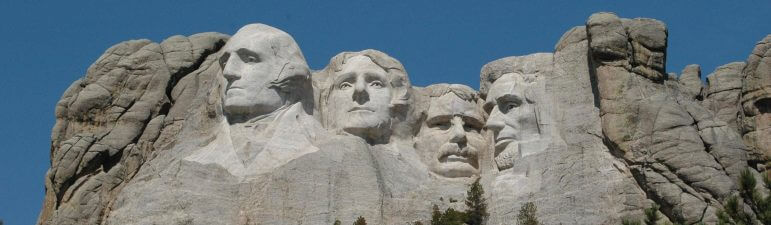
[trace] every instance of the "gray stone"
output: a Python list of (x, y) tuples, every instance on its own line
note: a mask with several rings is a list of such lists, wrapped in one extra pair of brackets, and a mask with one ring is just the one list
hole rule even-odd
[(771, 35), (760, 41), (746, 62), (730, 63), (715, 70), (703, 87), (699, 65), (687, 65), (680, 76), (666, 72), (667, 29), (663, 22), (647, 18), (623, 19), (609, 12), (591, 15), (584, 25), (569, 29), (556, 44), (554, 52), (507, 57), (492, 61), (481, 68), (479, 92), (460, 84), (435, 84), (424, 88), (412, 86), (403, 64), (386, 53), (371, 49), (337, 54), (323, 70), (310, 70), (298, 44), (287, 32), (262, 24), (248, 24), (231, 37), (214, 32), (170, 37), (158, 44), (147, 40), (126, 41), (110, 48), (89, 68), (85, 76), (73, 82), (56, 105), (56, 123), (52, 131), (51, 166), (45, 177), (46, 195), (38, 224), (332, 224), (336, 219), (348, 225), (361, 215), (371, 224), (431, 224), (432, 206), (464, 210), (467, 186), (477, 180), (483, 185), (489, 214), (486, 224), (514, 224), (520, 206), (532, 201), (538, 208), (538, 219), (545, 224), (620, 224), (623, 218), (639, 219), (652, 204), (661, 205), (662, 222), (715, 223), (725, 198), (737, 194), (737, 179), (748, 166), (757, 178), (768, 159), (771, 98), (769, 76)]
[(703, 103), (704, 107), (710, 110), (716, 114), (717, 118), (727, 123), (729, 127), (738, 132), (738, 122), (737, 120), (740, 109), (741, 90), (743, 81), (742, 71), (746, 64), (743, 62), (733, 62), (719, 67), (707, 77), (707, 87), (704, 92), (704, 99)]
[(678, 83), (682, 86), (682, 94), (691, 97), (692, 99), (696, 99), (703, 98), (702, 94), (702, 90), (704, 86), (701, 80), (701, 71), (700, 66), (695, 64), (691, 64), (686, 66), (682, 71), (678, 79)]
[(757, 43), (747, 60), (747, 64), (743, 71), (744, 82), (742, 88), (741, 105), (743, 113), (739, 117), (740, 123), (744, 141), (750, 147), (752, 158), (765, 161), (771, 157), (771, 124), (771, 35), (767, 35), (764, 39)]

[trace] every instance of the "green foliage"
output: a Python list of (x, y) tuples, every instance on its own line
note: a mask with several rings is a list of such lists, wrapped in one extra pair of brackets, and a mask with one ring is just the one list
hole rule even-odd
[[(658, 225), (657, 221), (659, 221), (662, 217), (658, 214), (660, 207), (654, 203), (651, 207), (644, 210), (644, 214), (645, 218), (641, 221), (629, 218), (622, 219), (622, 225), (643, 225), (641, 224), (650, 225)], [(660, 225), (681, 225), (681, 223), (664, 222), (664, 223)], [(699, 225), (703, 225), (703, 222), (700, 222)]]
[[(470, 185), (465, 202), (468, 209), (465, 211), (458, 211), (452, 208), (448, 208), (442, 213), (437, 205), (433, 205), (432, 214), (431, 225), (461, 225), (465, 224), (470, 225), (482, 225), (488, 216), (487, 209), (487, 205), (485, 202), (484, 191), (478, 179)], [(452, 198), (449, 201), (454, 202)]]
[(433, 208), (431, 225), (463, 225), (467, 218), (467, 213), (458, 211), (452, 208), (447, 209), (443, 212), (439, 211), (438, 205), (434, 205)]
[[(741, 196), (749, 206), (762, 224), (771, 224), (771, 195), (764, 197), (762, 195), (756, 188), (757, 184), (758, 183), (748, 167), (740, 174), (739, 181), (739, 191)], [(732, 196), (725, 201), (723, 210), (718, 211), (718, 224), (733, 225), (751, 225), (755, 223), (751, 214), (744, 211), (743, 204), (737, 196)], [(763, 176), (763, 183), (762, 187), (771, 192), (771, 181), (768, 172), (766, 172), (762, 174)]]
[(625, 218), (623, 219), (622, 220), (622, 225), (641, 225), (641, 222), (637, 220), (629, 218)]
[(423, 225), (422, 222), (418, 221), (416, 221), (412, 224), (415, 225)]
[(467, 218), (466, 223), (469, 225), (482, 225), (488, 216), (487, 209), (487, 205), (484, 198), (484, 191), (481, 184), (479, 183), (480, 179), (479, 178), (472, 184), (467, 192), (467, 196), (465, 202), (468, 209), (466, 213), (467, 213)]
[(656, 225), (656, 222), (660, 219), (661, 219), (659, 215), (658, 214), (659, 206), (655, 204), (654, 203), (651, 207), (644, 210), (645, 217), (644, 222), (647, 225)]
[(719, 220), (718, 224), (729, 224), (744, 225), (748, 225), (752, 224), (752, 220), (751, 215), (745, 212), (744, 211), (736, 196), (731, 196), (733, 197), (728, 198), (724, 205), (724, 209), (718, 212), (718, 220)]
[(538, 225), (542, 224), (538, 221), (536, 214), (537, 210), (537, 208), (533, 202), (528, 202), (521, 206), (519, 213), (517, 217), (518, 224), (523, 225)]
[(439, 209), (437, 205), (433, 205), (432, 212), (432, 214), (431, 225), (441, 225), (440, 222), (442, 218), (442, 213)]
[(337, 218), (334, 222), (334, 225), (341, 225), (342, 224), (340, 220), (338, 219)]
[(367, 224), (365, 218), (361, 216), (359, 216), (355, 222), (354, 221), (353, 225), (365, 225)]

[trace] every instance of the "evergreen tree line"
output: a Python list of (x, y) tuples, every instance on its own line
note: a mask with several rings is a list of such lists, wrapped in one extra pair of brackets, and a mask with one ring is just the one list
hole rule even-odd
[[(728, 198), (723, 204), (724, 208), (718, 211), (717, 215), (718, 219), (718, 225), (771, 225), (771, 194), (764, 196), (761, 191), (756, 188), (757, 181), (751, 172), (749, 168), (741, 172), (739, 180), (739, 196), (735, 195)], [(656, 204), (644, 211), (644, 218), (642, 221), (630, 219), (622, 219), (622, 225), (656, 225), (661, 218), (658, 212), (660, 208)], [(761, 174), (763, 183), (760, 188), (766, 189), (766, 193), (771, 193), (771, 181), (768, 171)], [(744, 204), (750, 207), (751, 212), (745, 211)], [(680, 220), (673, 225), (682, 224)], [(672, 223), (663, 223), (666, 224), (674, 224)], [(698, 224), (705, 224), (701, 222)]]

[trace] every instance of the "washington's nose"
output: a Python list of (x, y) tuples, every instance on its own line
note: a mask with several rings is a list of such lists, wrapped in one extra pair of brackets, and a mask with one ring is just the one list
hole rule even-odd
[(233, 62), (236, 60), (228, 60), (223, 69), (223, 75), (226, 80), (230, 83), (241, 78), (241, 76), (238, 71), (238, 67), (239, 67), (236, 62)]
[(497, 106), (495, 106), (491, 112), (491, 114), (487, 121), (485, 125), (486, 128), (495, 132), (497, 132), (503, 129), (505, 125), (504, 122), (503, 118), (503, 114), (499, 111)]
[(452, 134), (452, 138), (450, 140), (451, 143), (464, 143), (467, 141), (466, 137), (466, 133), (464, 129), (464, 125), (462, 119), (458, 117), (454, 117), (452, 123), (451, 130)]
[(364, 104), (365, 103), (369, 100), (368, 98), (368, 94), (366, 88), (366, 83), (361, 79), (359, 79), (355, 82), (354, 87), (353, 100), (360, 104)]

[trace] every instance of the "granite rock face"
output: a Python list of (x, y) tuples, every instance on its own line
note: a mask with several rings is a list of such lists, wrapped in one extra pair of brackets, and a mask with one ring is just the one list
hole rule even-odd
[(424, 88), (411, 85), (408, 73), (400, 61), (377, 49), (342, 53), (333, 57), (325, 68), (315, 71), (308, 67), (299, 45), (287, 32), (262, 24), (247, 24), (232, 36), (214, 33), (170, 37), (159, 44), (146, 40), (126, 41), (110, 48), (63, 95), (56, 107), (56, 123), (52, 132), (51, 167), (45, 177), (46, 194), (38, 224), (331, 224), (337, 219), (348, 225), (361, 215), (371, 224), (430, 224), (432, 207), (463, 209), (467, 186), (478, 179), (484, 188), (489, 215), (485, 224), (514, 224), (520, 206), (530, 201), (537, 205), (539, 219), (546, 224), (619, 224), (623, 218), (641, 218), (645, 209), (657, 204), (664, 221), (687, 223), (713, 222), (725, 199), (737, 194), (737, 179), (742, 170), (764, 171), (770, 154), (771, 120), (771, 35), (759, 42), (746, 62), (727, 63), (708, 76), (707, 85), (702, 84), (699, 65), (688, 65), (678, 78), (666, 70), (667, 29), (663, 22), (647, 18), (623, 19), (611, 13), (595, 13), (583, 25), (572, 28), (557, 43), (553, 52), (501, 58), (481, 67), (479, 91), (461, 84), (435, 84)]

